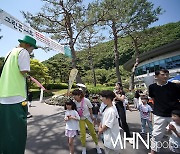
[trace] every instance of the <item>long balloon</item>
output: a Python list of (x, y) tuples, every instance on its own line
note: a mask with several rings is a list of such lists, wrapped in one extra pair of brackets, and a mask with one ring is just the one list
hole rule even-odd
[(37, 84), (37, 86), (41, 88), (42, 90), (46, 90), (39, 81), (38, 81), (34, 78), (30, 76), (30, 78), (33, 82)]

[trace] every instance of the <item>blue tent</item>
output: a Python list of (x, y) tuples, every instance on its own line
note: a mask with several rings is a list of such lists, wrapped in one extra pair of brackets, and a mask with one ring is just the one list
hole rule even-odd
[(175, 80), (179, 80), (180, 82), (180, 75), (176, 75), (176, 76), (168, 80), (168, 81), (172, 82), (171, 81)]

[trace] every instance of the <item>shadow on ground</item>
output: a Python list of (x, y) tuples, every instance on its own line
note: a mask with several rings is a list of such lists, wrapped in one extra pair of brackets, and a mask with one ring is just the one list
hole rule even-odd
[[(46, 115), (41, 114), (33, 115), (33, 117), (29, 119), (28, 120), (28, 134), (27, 141), (26, 150), (25, 154), (69, 154), (69, 150), (68, 146), (67, 137), (65, 137), (64, 132), (65, 125), (64, 118), (64, 114), (63, 110), (59, 110), (59, 108), (55, 108), (52, 113)], [(149, 151), (139, 139), (139, 147), (136, 146), (133, 150), (133, 146), (126, 142), (126, 148), (122, 150), (121, 149), (121, 154), (146, 154), (151, 151), (150, 150)], [(135, 118), (137, 121), (137, 117), (130, 115), (132, 119), (130, 124), (128, 122), (131, 133), (134, 132), (140, 132), (140, 122), (134, 121)], [(87, 154), (96, 154), (96, 151), (95, 146), (89, 134), (87, 134)], [(80, 138), (81, 137), (77, 136), (74, 141), (75, 145), (75, 153), (77, 154), (81, 154), (81, 147)], [(162, 149), (160, 153), (158, 154), (171, 154), (168, 149)], [(40, 114), (42, 109), (45, 113), (48, 112), (41, 108), (37, 108)], [(100, 147), (104, 147), (101, 141), (100, 143)], [(143, 136), (144, 139), (147, 143), (146, 137), (147, 136)], [(34, 110), (36, 106), (37, 105), (33, 105)], [(104, 150), (103, 153), (104, 154)]]
[[(26, 148), (26, 154), (68, 154), (69, 150), (67, 142), (67, 138), (64, 134), (64, 126), (65, 126), (63, 113), (61, 112), (48, 116), (38, 115), (34, 116), (30, 119), (28, 119), (28, 134)], [(87, 133), (87, 153), (96, 153), (96, 151), (94, 143), (93, 144), (91, 138)], [(79, 136), (77, 136), (74, 141), (75, 145), (75, 149), (76, 153), (81, 153), (81, 144), (79, 138)]]

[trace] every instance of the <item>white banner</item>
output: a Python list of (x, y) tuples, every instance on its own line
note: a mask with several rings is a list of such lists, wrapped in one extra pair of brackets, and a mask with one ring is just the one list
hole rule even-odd
[(64, 45), (62, 45), (58, 43), (50, 38), (48, 38), (41, 33), (34, 29), (22, 23), (18, 20), (6, 12), (0, 9), (0, 23), (1, 23), (17, 31), (26, 35), (29, 35), (37, 40), (38, 40), (43, 43), (47, 45), (50, 48), (54, 49), (54, 50), (64, 54)]

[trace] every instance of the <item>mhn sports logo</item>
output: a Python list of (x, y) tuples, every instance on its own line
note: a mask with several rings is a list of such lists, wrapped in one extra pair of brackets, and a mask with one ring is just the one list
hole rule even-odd
[[(156, 142), (152, 139), (154, 138), (150, 138), (150, 134), (148, 132), (147, 135), (147, 140), (145, 141), (143, 137), (137, 132), (133, 132), (133, 136), (131, 137), (126, 137), (126, 133), (125, 131), (122, 137), (120, 132), (115, 140), (114, 141), (112, 137), (111, 136), (111, 141), (114, 148), (116, 148), (116, 146), (120, 146), (121, 149), (126, 149), (126, 141), (132, 141), (133, 149), (139, 149), (139, 141), (141, 141), (146, 148), (146, 149), (150, 149), (150, 147), (152, 148), (155, 147), (160, 149), (161, 148), (166, 148), (164, 149), (171, 147), (169, 146), (173, 144), (174, 148), (178, 148), (178, 143), (176, 141), (172, 143), (167, 141), (162, 141), (162, 142), (160, 141)], [(150, 144), (151, 143), (154, 143), (152, 144), (151, 145), (151, 147)]]

